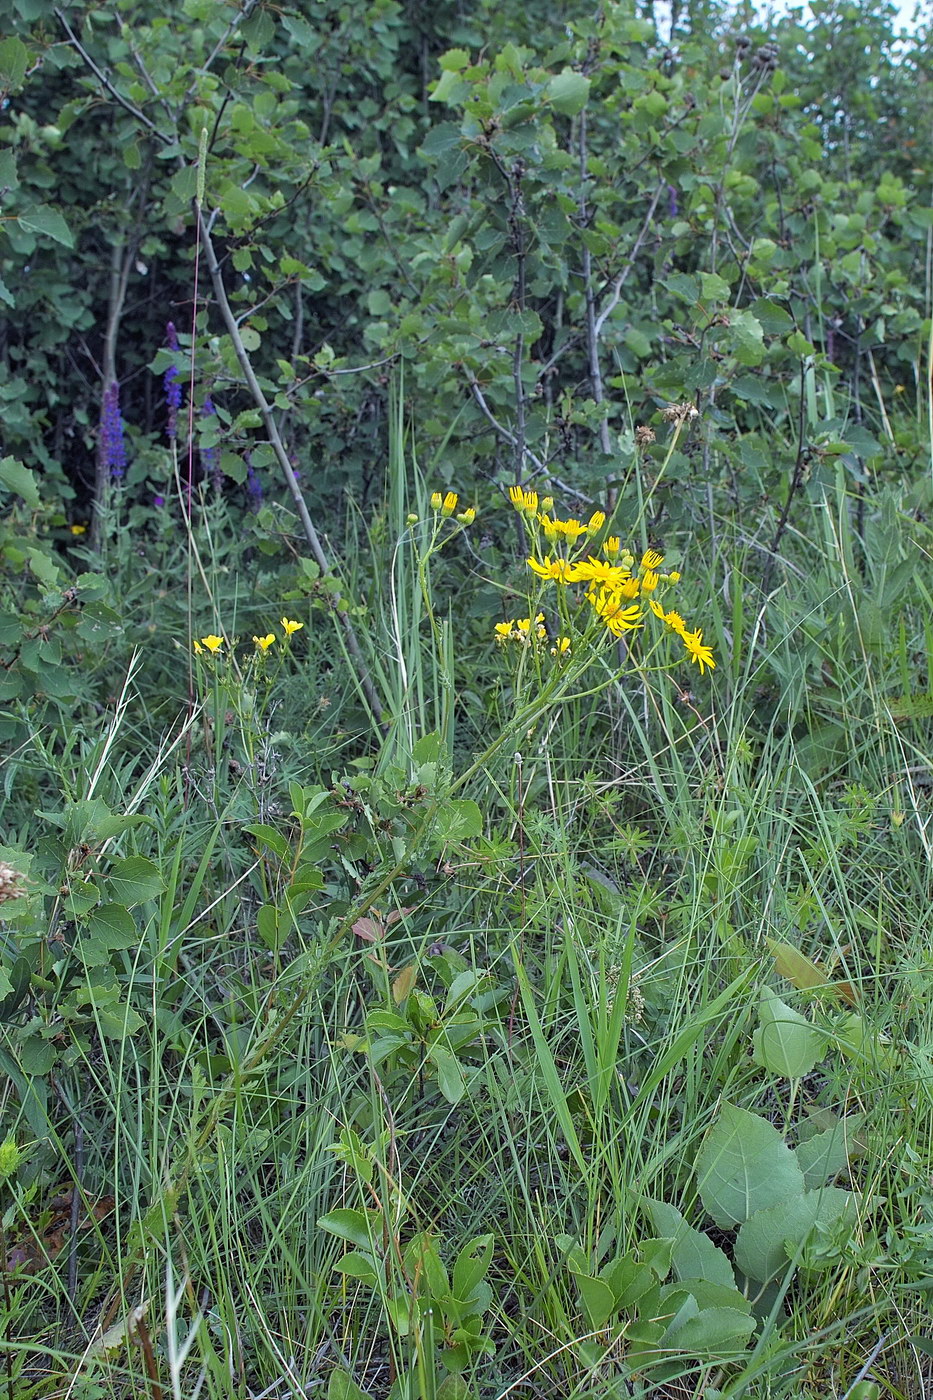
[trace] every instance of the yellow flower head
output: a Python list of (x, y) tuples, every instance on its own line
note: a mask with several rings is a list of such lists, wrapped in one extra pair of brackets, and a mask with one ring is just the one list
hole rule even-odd
[(537, 518), (543, 530), (546, 541), (553, 543), (558, 537), (558, 522), (543, 514), (539, 514)]
[(619, 537), (615, 536), (609, 536), (602, 545), (603, 551), (608, 557), (613, 558), (618, 555), (621, 546)]
[(84, 524), (75, 523), (70, 526), (70, 531), (73, 536), (80, 536), (86, 533), (88, 527)]
[(443, 497), (441, 493), (434, 491), (430, 498), (430, 504), (432, 509), (436, 511), (441, 509), (443, 502)]
[(562, 657), (571, 653), (571, 639), (565, 635), (557, 638), (555, 644), (550, 650), (551, 655), (557, 657)]
[(554, 523), (558, 533), (562, 535), (571, 542), (576, 541), (580, 535), (587, 532), (588, 527), (584, 525), (577, 519), (572, 518), (565, 521), (556, 520)]
[(470, 525), (475, 521), (476, 515), (476, 511), (474, 507), (469, 507), (457, 515), (457, 520), (466, 526)]
[(701, 628), (693, 632), (684, 631), (681, 635), (685, 647), (691, 661), (695, 661), (699, 665), (701, 676), (707, 666), (712, 670), (716, 665), (711, 647), (703, 643)]
[(660, 576), (656, 571), (648, 570), (643, 575), (641, 579), (641, 589), (643, 593), (653, 592), (656, 589), (660, 580)]
[(514, 626), (514, 621), (508, 621), (495, 624), (495, 641), (500, 645), (504, 644), (510, 640)]
[(553, 497), (549, 496), (545, 496), (540, 502), (542, 511), (547, 512), (551, 511), (553, 509), (554, 503)]
[(287, 619), (284, 617), (280, 620), (287, 638), (304, 627), (303, 623)]
[(516, 640), (526, 643), (531, 640), (532, 632), (540, 640), (545, 640), (547, 633), (543, 625), (544, 615), (539, 612), (535, 617), (533, 623), (530, 618), (523, 618), (517, 619), (513, 635)]
[(665, 576), (665, 580), (671, 584), (677, 584), (681, 578), (681, 574), (679, 571), (673, 570)]
[(556, 558), (552, 561), (550, 555), (546, 555), (543, 563), (533, 558), (527, 559), (528, 566), (540, 577), (545, 580), (558, 582), (567, 585), (585, 576), (578, 572), (576, 566), (561, 558)]
[(620, 566), (591, 556), (585, 561), (581, 561), (574, 566), (574, 576), (576, 580), (592, 582), (597, 582), (606, 586), (619, 587), (628, 580), (629, 574)]
[(252, 639), (255, 645), (264, 653), (272, 646), (276, 639), (275, 633), (270, 633), (265, 636), (261, 637), (254, 635)]
[(538, 509), (538, 497), (537, 492), (524, 490), (521, 486), (516, 485), (509, 488), (509, 499), (516, 510), (525, 514), (530, 517), (535, 515)]
[(653, 549), (648, 549), (644, 554), (641, 561), (641, 568), (645, 570), (652, 571), (658, 570), (663, 561), (663, 554)]
[(638, 629), (641, 625), (642, 612), (636, 603), (626, 606), (627, 600), (623, 598), (618, 590), (602, 588), (598, 593), (594, 590), (587, 594), (587, 598), (594, 610), (614, 637), (620, 637), (625, 631)]
[(591, 516), (587, 524), (586, 529), (588, 533), (593, 534), (599, 531), (605, 523), (606, 517), (605, 512), (597, 510)]
[[(201, 637), (200, 642), (202, 646), (212, 653), (217, 653), (223, 646), (223, 638), (213, 634)], [(197, 649), (197, 642), (195, 646)]]
[(447, 517), (453, 514), (456, 510), (458, 501), (458, 497), (457, 493), (448, 491), (445, 496), (442, 504), (441, 511), (442, 516)]
[(203, 655), (203, 649), (198, 641), (194, 639), (193, 644), (193, 650), (196, 655)]
[(686, 629), (686, 623), (679, 613), (673, 610), (666, 613), (662, 606), (653, 599), (648, 599), (649, 606), (654, 614), (672, 630), (682, 637)]

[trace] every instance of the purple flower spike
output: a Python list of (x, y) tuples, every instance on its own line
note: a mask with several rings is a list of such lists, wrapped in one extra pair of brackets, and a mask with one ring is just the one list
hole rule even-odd
[[(170, 441), (175, 441), (177, 434), (177, 416), (182, 403), (182, 391), (177, 369), (171, 365), (165, 372), (163, 379), (164, 392), (167, 406), (167, 417), (166, 432)], [(169, 349), (176, 351), (180, 349), (176, 329), (171, 321), (166, 324), (166, 342)]]
[(124, 426), (120, 411), (119, 394), (119, 384), (114, 380), (105, 390), (103, 397), (100, 431), (100, 450), (104, 464), (109, 468), (112, 481), (123, 479), (127, 464), (127, 457), (124, 436)]

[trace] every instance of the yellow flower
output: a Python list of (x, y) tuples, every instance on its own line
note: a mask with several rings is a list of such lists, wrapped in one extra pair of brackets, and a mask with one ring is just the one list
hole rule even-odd
[(641, 562), (641, 568), (650, 571), (656, 571), (663, 562), (663, 554), (654, 549), (648, 549), (643, 556)]
[(495, 623), (495, 641), (501, 645), (510, 640), (514, 626), (514, 621)]
[(712, 649), (702, 641), (702, 632), (700, 628), (692, 632), (685, 631), (680, 634), (691, 661), (695, 661), (699, 665), (701, 676), (707, 666), (712, 670), (716, 664), (713, 656)]
[[(206, 648), (209, 652), (214, 653), (218, 652), (223, 646), (223, 638), (212, 634), (200, 638), (201, 645)], [(195, 643), (196, 648), (198, 643)]]
[(546, 636), (546, 630), (543, 625), (544, 614), (539, 612), (534, 618), (534, 622), (529, 618), (517, 619), (513, 635), (516, 640), (526, 643), (531, 639), (532, 631), (539, 640), (544, 640)]
[(587, 532), (591, 534), (598, 532), (606, 522), (606, 516), (604, 512), (597, 510), (591, 516), (586, 527)]
[(577, 572), (577, 567), (563, 559), (557, 558), (552, 561), (550, 555), (546, 555), (543, 563), (531, 557), (527, 561), (528, 566), (543, 579), (564, 584), (569, 584), (584, 576)]
[(619, 552), (621, 546), (619, 537), (615, 536), (609, 536), (605, 541), (602, 547), (605, 554), (610, 557), (615, 557)]
[(287, 619), (284, 617), (280, 620), (287, 638), (304, 627), (303, 623)]
[(661, 620), (672, 630), (682, 637), (686, 630), (686, 623), (679, 613), (672, 611), (667, 612), (653, 599), (648, 599), (649, 606), (655, 615)]
[(553, 509), (554, 503), (553, 497), (549, 496), (545, 496), (540, 502), (542, 511), (547, 512), (551, 511)]
[(251, 638), (255, 644), (263, 653), (267, 652), (271, 645), (275, 642), (276, 638), (275, 634), (271, 632), (265, 636), (261, 637), (255, 635)]
[(196, 655), (203, 655), (203, 649), (197, 640), (193, 640), (193, 649)]
[(618, 590), (609, 590), (602, 588), (598, 594), (594, 590), (587, 594), (587, 598), (594, 610), (614, 636), (619, 637), (626, 631), (636, 629), (642, 626), (642, 612), (636, 603), (625, 606), (626, 601)]
[(538, 497), (537, 492), (524, 490), (521, 486), (516, 485), (509, 488), (509, 498), (515, 509), (530, 516), (534, 516), (538, 509)]
[(656, 572), (652, 570), (648, 570), (643, 575), (641, 579), (641, 589), (643, 593), (653, 592), (656, 589), (660, 580), (660, 575)]
[(585, 561), (581, 561), (575, 565), (574, 579), (583, 581), (598, 582), (606, 586), (619, 587), (626, 582), (629, 576), (621, 566), (612, 564), (591, 556)]
[(430, 504), (432, 509), (436, 511), (441, 509), (443, 501), (442, 493), (434, 491), (430, 498)]
[(558, 523), (549, 517), (539, 513), (537, 519), (544, 532), (545, 538), (548, 542), (553, 542), (557, 539), (559, 531), (557, 527)]
[(575, 541), (582, 534), (586, 533), (588, 527), (584, 525), (577, 519), (572, 518), (565, 521), (555, 520), (554, 525), (558, 533), (562, 535), (570, 541)]
[(476, 510), (472, 507), (467, 507), (464, 511), (457, 515), (457, 520), (466, 526), (468, 526), (474, 522), (476, 517)]
[(565, 635), (557, 638), (555, 644), (550, 650), (551, 656), (560, 657), (570, 654), (571, 648), (571, 639)]
[(447, 492), (444, 498), (441, 511), (442, 516), (447, 517), (453, 514), (456, 510), (458, 501), (458, 497), (457, 493), (451, 492)]
[(70, 531), (73, 536), (80, 536), (86, 533), (88, 527), (84, 524), (79, 524), (75, 523), (70, 526)]

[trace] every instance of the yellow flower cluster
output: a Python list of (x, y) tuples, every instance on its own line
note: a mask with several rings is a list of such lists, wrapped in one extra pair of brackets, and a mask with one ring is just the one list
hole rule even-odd
[[(537, 493), (514, 485), (509, 492), (510, 501), (518, 513), (522, 515), (535, 546), (535, 552), (527, 561), (529, 568), (543, 581), (566, 587), (579, 583), (587, 585), (585, 599), (612, 637), (621, 638), (625, 633), (641, 629), (647, 616), (655, 616), (680, 638), (690, 660), (698, 664), (701, 673), (716, 666), (712, 650), (703, 640), (701, 628), (691, 632), (683, 618), (676, 611), (666, 611), (654, 596), (663, 584), (662, 592), (681, 581), (679, 571), (660, 572), (665, 558), (659, 550), (646, 549), (636, 567), (635, 555), (622, 548), (619, 538), (610, 534), (595, 553), (591, 541), (606, 525), (606, 513), (596, 510), (585, 524), (576, 519), (561, 520), (551, 513), (554, 504), (549, 497), (539, 505)], [(502, 642), (522, 636), (521, 622), (496, 625), (496, 641)], [(569, 652), (569, 639), (560, 638), (554, 654)], [(546, 638), (542, 614), (538, 617), (539, 630)]]
[[(206, 651), (212, 654), (218, 654), (226, 644), (224, 638), (213, 633), (193, 641), (193, 650), (198, 655), (202, 655)], [(273, 631), (263, 636), (253, 635), (252, 640), (259, 654), (263, 656), (278, 639)], [(283, 617), (280, 620), (284, 635), (283, 641), (287, 643), (288, 639), (296, 632), (303, 629), (304, 623)]]
[[(534, 619), (523, 618), (497, 623), (494, 629), (495, 642), (503, 646), (510, 642), (514, 642), (526, 647), (533, 645), (547, 644), (549, 639), (547, 630), (544, 624), (544, 613), (538, 613)], [(571, 647), (570, 637), (562, 636), (555, 639), (550, 649), (550, 655), (561, 657), (569, 654)]]
[[(439, 492), (432, 493), (430, 503), (432, 510), (440, 513), (443, 519), (452, 515), (457, 511), (459, 498), (457, 493), (449, 491), (444, 496)], [(457, 521), (466, 526), (472, 524), (476, 517), (476, 511), (474, 507), (468, 507), (456, 514)], [(416, 523), (418, 517), (409, 517), (409, 523)]]

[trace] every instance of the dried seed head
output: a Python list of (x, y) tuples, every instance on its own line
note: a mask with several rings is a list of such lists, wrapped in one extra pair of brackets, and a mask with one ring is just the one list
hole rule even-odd
[(656, 442), (656, 435), (650, 426), (644, 425), (638, 425), (635, 429), (635, 438), (636, 444), (640, 447), (646, 447)]
[(0, 862), (0, 904), (26, 894), (25, 877), (8, 864)]
[(662, 412), (662, 417), (669, 422), (684, 423), (695, 419), (700, 415), (693, 402), (685, 401), (667, 406)]

